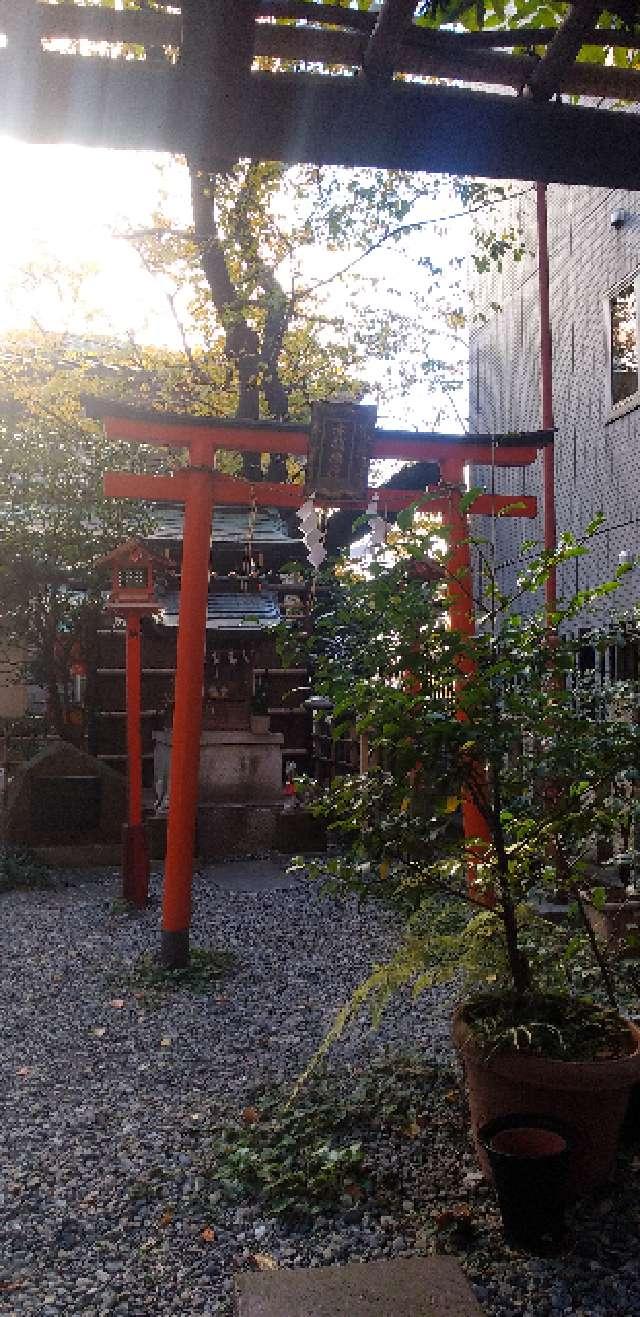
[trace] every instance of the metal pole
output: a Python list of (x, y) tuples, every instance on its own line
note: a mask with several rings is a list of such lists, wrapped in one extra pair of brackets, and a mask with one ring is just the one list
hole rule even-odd
[[(540, 329), (540, 365), (542, 428), (554, 429), (553, 406), (552, 341), (550, 315), (548, 230), (547, 221), (547, 188), (545, 183), (536, 183), (536, 202), (538, 253), (538, 274)], [(551, 444), (543, 449), (544, 533), (544, 547), (547, 552), (554, 553), (556, 546), (555, 478), (555, 446)], [(556, 568), (549, 573), (545, 587), (545, 600), (548, 613), (553, 612), (556, 606), (557, 594)]]
[[(441, 477), (449, 487), (449, 510), (448, 519), (450, 530), (448, 561), (448, 580), (449, 612), (451, 629), (467, 639), (475, 634), (470, 546), (468, 521), (461, 508), (463, 465), (459, 458), (440, 463)], [(488, 823), (469, 790), (465, 788), (462, 793), (462, 817), (465, 840), (480, 839), (481, 844), (489, 842), (491, 835)], [(475, 892), (477, 869), (484, 848), (482, 844), (468, 854), (467, 881), (470, 893), (482, 900), (482, 895)], [(460, 675), (456, 683), (456, 696), (461, 693), (468, 678), (474, 671), (473, 659), (462, 657), (459, 665)], [(484, 781), (484, 768), (478, 764), (477, 773), (480, 786)], [(466, 721), (466, 715), (458, 705), (455, 716), (460, 721)], [(491, 904), (491, 897), (485, 893), (487, 904)], [(468, 766), (473, 772), (473, 760)]]
[(128, 822), (125, 826), (123, 838), (123, 898), (139, 908), (144, 908), (148, 899), (149, 865), (147, 841), (142, 819), (142, 746), (141, 723), (141, 615), (136, 611), (126, 614), (126, 716), (128, 768)]
[(171, 753), (169, 808), (161, 939), (161, 960), (167, 968), (183, 968), (189, 963), (189, 930), (191, 915), (191, 894), (199, 770), (210, 546), (214, 487), (210, 445), (205, 441), (194, 441), (190, 449), (191, 467), (187, 469), (188, 486), (185, 508), (175, 689), (175, 704)]

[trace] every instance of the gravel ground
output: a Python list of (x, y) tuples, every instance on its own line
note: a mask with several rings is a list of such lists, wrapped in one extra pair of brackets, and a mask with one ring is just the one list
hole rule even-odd
[[(120, 1316), (227, 1313), (233, 1273), (266, 1255), (277, 1266), (311, 1265), (440, 1250), (458, 1255), (489, 1317), (632, 1317), (640, 1312), (640, 1267), (636, 1242), (640, 1223), (640, 1156), (627, 1149), (610, 1192), (575, 1212), (563, 1256), (532, 1259), (503, 1245), (494, 1197), (481, 1180), (470, 1151), (459, 1087), (437, 1088), (427, 1102), (429, 1121), (417, 1137), (379, 1136), (372, 1151), (376, 1184), (393, 1186), (306, 1229), (261, 1216), (255, 1204), (227, 1205), (213, 1194), (203, 1171), (210, 1132), (224, 1111), (237, 1118), (256, 1082), (288, 1081), (299, 1073), (349, 992), (394, 945), (398, 932), (384, 911), (338, 905), (308, 885), (258, 894), (223, 891), (203, 874), (196, 883), (193, 945), (232, 949), (238, 966), (213, 996), (173, 992), (153, 1007), (133, 991), (127, 977), (138, 954), (157, 947), (158, 906), (137, 917), (112, 913), (118, 875), (104, 872), (68, 881), (60, 874), (51, 890), (9, 893), (0, 898), (1, 1018), (0, 1058), (5, 1108), (0, 1133), (3, 1173), (0, 1203), (0, 1308), (14, 1314), (116, 1314)], [(406, 999), (395, 1001), (377, 1034), (363, 1020), (334, 1050), (331, 1061), (346, 1089), (353, 1071), (386, 1049), (419, 1048), (426, 1058), (448, 1067), (451, 993), (440, 988), (412, 1008)]]

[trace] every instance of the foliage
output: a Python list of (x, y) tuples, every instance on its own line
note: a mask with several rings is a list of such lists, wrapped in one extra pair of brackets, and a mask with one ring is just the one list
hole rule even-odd
[[(95, 571), (95, 559), (147, 525), (147, 514), (134, 504), (104, 498), (102, 484), (104, 472), (132, 463), (122, 446), (106, 441), (100, 425), (86, 418), (81, 403), (82, 393), (125, 395), (134, 380), (140, 402), (151, 392), (156, 400), (172, 395), (176, 373), (176, 356), (150, 351), (142, 359), (109, 340), (87, 342), (63, 333), (47, 335), (36, 332), (5, 336), (0, 357), (0, 510), (3, 532), (3, 550), (0, 565), (0, 645), (17, 667), (16, 679), (29, 678), (46, 688), (49, 718), (58, 735), (67, 735), (71, 664), (82, 659), (90, 669), (96, 628), (102, 609), (103, 576)], [(142, 452), (132, 462), (138, 470), (153, 459)]]
[[(567, 8), (563, 0), (516, 0), (508, 5), (502, 0), (450, 0), (423, 0), (416, 21), (421, 25), (438, 28), (457, 26), (471, 32), (488, 29), (552, 29), (561, 25), (567, 14)], [(633, 33), (636, 20), (635, 7), (624, 0), (619, 1), (597, 11), (592, 26)], [(637, 52), (623, 47), (589, 44), (582, 47), (578, 58), (594, 63), (613, 63), (621, 68), (637, 63)], [(547, 47), (528, 36), (522, 47), (543, 56)]]
[[(521, 573), (513, 596), (502, 593), (486, 544), (476, 543), (483, 602), (476, 600), (479, 632), (470, 639), (446, 626), (447, 585), (451, 575), (447, 526), (405, 517), (392, 546), (380, 552), (366, 572), (342, 563), (333, 578), (329, 605), (318, 604), (315, 631), (307, 643), (316, 689), (334, 701), (336, 736), (348, 723), (368, 733), (370, 750), (380, 763), (371, 774), (338, 779), (320, 804), (344, 845), (342, 856), (316, 867), (338, 889), (379, 896), (410, 918), (407, 941), (389, 965), (377, 968), (338, 1020), (333, 1035), (340, 1032), (355, 1007), (370, 997), (378, 1012), (396, 987), (412, 982), (415, 993), (454, 975), (461, 966), (469, 977), (492, 982), (524, 999), (553, 985), (571, 991), (571, 983), (553, 984), (552, 963), (558, 949), (554, 927), (541, 920), (533, 935), (529, 899), (533, 890), (566, 889), (574, 900), (581, 931), (575, 953), (588, 942), (612, 1007), (618, 1002), (611, 969), (587, 921), (585, 900), (593, 884), (586, 862), (597, 840), (627, 827), (629, 804), (621, 785), (634, 772), (640, 750), (637, 690), (632, 682), (597, 690), (593, 671), (580, 672), (579, 656), (584, 643), (606, 643), (606, 635), (595, 628), (595, 614), (629, 569), (620, 566), (613, 580), (560, 602), (551, 617), (534, 604), (550, 569), (586, 553), (602, 525), (597, 518), (580, 539), (565, 533), (554, 555), (523, 546)], [(457, 810), (466, 799), (477, 807), (486, 835), (464, 839)], [(587, 617), (593, 629), (576, 636), (576, 626)], [(444, 902), (432, 921), (434, 895)]]
[(169, 969), (163, 966), (154, 955), (148, 952), (142, 954), (133, 966), (129, 980), (131, 986), (140, 989), (151, 1000), (172, 991), (185, 990), (204, 995), (216, 989), (218, 985), (236, 966), (236, 957), (230, 951), (195, 947), (191, 949), (189, 965), (184, 968)]
[(256, 715), (267, 716), (269, 709), (269, 700), (268, 689), (265, 682), (257, 684), (251, 699), (251, 712)]
[(16, 889), (48, 887), (50, 882), (47, 868), (30, 849), (24, 846), (7, 844), (0, 844), (0, 893)]
[(409, 1056), (384, 1056), (366, 1070), (347, 1077), (352, 1087), (328, 1072), (318, 1072), (292, 1105), (285, 1087), (256, 1091), (238, 1120), (221, 1128), (213, 1142), (207, 1174), (227, 1199), (236, 1200), (247, 1197), (257, 1202), (265, 1213), (288, 1217), (311, 1217), (370, 1199), (376, 1192), (366, 1147), (380, 1130), (399, 1136), (417, 1136), (429, 1122), (425, 1110), (432, 1090), (451, 1083), (450, 1077)]
[(630, 1054), (635, 1045), (628, 1028), (617, 1011), (578, 999), (569, 999), (561, 994), (522, 998), (489, 993), (466, 1003), (462, 1016), (477, 1041), (488, 1052), (517, 1050), (529, 1054), (576, 1061), (616, 1058)]
[[(464, 347), (450, 317), (463, 295), (459, 252), (442, 264), (422, 250), (418, 260), (422, 272), (408, 299), (405, 283), (378, 267), (362, 276), (359, 263), (385, 243), (405, 251), (405, 240), (435, 220), (424, 218), (452, 192), (449, 184), (429, 176), (369, 169), (341, 170), (246, 161), (211, 175), (190, 164), (193, 227), (177, 226), (167, 199), (153, 217), (151, 227), (129, 234), (146, 270), (162, 284), (186, 353), (186, 371), (214, 413), (306, 419), (311, 401), (345, 394), (360, 398), (365, 390), (380, 402), (399, 395), (427, 375), (432, 389), (459, 387)], [(505, 196), (505, 188), (479, 184), (484, 201)], [(375, 378), (368, 369), (372, 358), (378, 363)]]

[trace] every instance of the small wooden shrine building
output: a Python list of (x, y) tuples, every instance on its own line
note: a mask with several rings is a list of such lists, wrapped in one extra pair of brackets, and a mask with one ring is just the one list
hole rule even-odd
[[(250, 698), (260, 691), (262, 707), (269, 713), (271, 730), (283, 734), (283, 760), (295, 763), (300, 772), (308, 768), (311, 749), (311, 715), (302, 705), (307, 693), (305, 668), (285, 669), (279, 659), (275, 631), (284, 618), (294, 627), (306, 614), (309, 588), (297, 567), (307, 559), (295, 516), (272, 508), (215, 508), (212, 524), (212, 571), (208, 598), (204, 700), (231, 699), (239, 684)], [(154, 526), (147, 539), (156, 556), (163, 555), (167, 566), (158, 615), (143, 621), (142, 715), (144, 780), (146, 788), (153, 786), (153, 733), (171, 724), (175, 671), (183, 522), (183, 506), (164, 505), (153, 508)], [(99, 759), (124, 772), (126, 767), (125, 628), (116, 618), (106, 616), (99, 633), (95, 696), (88, 732), (89, 748)]]

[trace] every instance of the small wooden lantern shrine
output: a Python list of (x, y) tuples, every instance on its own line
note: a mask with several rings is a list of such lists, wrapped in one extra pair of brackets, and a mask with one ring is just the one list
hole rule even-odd
[(147, 840), (142, 818), (141, 646), (141, 617), (157, 611), (160, 605), (155, 593), (154, 567), (160, 563), (141, 541), (133, 538), (100, 559), (97, 565), (111, 568), (112, 578), (108, 607), (126, 620), (126, 694), (128, 785), (128, 821), (123, 830), (122, 897), (139, 908), (146, 906), (148, 899), (149, 861)]
[(110, 566), (112, 573), (111, 591), (107, 606), (120, 615), (125, 616), (131, 611), (139, 614), (156, 612), (160, 605), (155, 593), (154, 568), (162, 562), (138, 539), (131, 539), (99, 560), (97, 566)]

